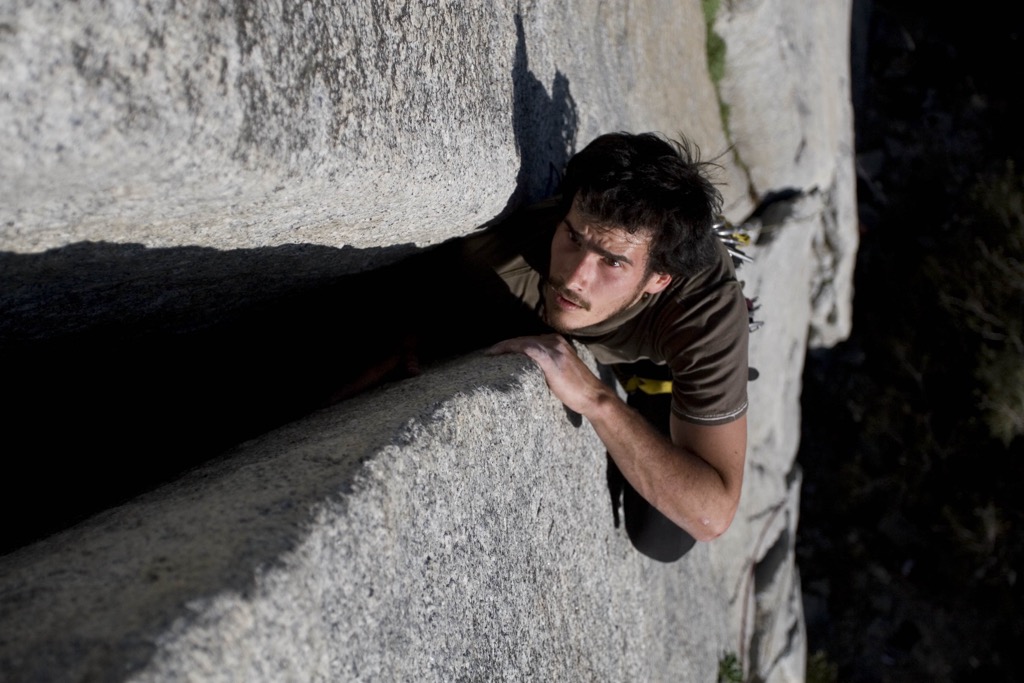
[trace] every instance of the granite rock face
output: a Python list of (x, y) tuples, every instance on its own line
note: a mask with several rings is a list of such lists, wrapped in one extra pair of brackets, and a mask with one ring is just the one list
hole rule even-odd
[(653, 563), (637, 553), (613, 523), (605, 477), (605, 452), (587, 424), (576, 427), (522, 359), (472, 357), (335, 410), (322, 412), (254, 441), (169, 487), (5, 558), (3, 619), (5, 636), (0, 672), (5, 680), (360, 680), (712, 680), (726, 635), (725, 593), (703, 546), (676, 565)]
[(201, 10), (177, 3), (93, 2), (55, 7), (17, 1), (2, 20), (0, 59), (5, 71), (5, 94), (0, 103), (4, 134), (2, 239), (7, 250), (28, 253), (89, 240), (160, 247), (197, 245), (232, 250), (303, 243), (360, 249), (431, 244), (462, 234), (501, 213), (509, 202), (542, 196), (577, 143), (613, 129), (683, 130), (716, 153), (726, 148), (714, 109), (698, 104), (714, 101), (713, 89), (704, 72), (703, 16), (695, 3), (648, 2), (634, 7), (608, 2), (563, 4), (555, 8), (532, 2), (467, 7), (461, 2), (305, 2), (292, 8), (273, 2), (213, 3)]
[[(719, 658), (730, 652), (765, 681), (802, 681), (805, 651), (795, 544), (800, 477), (796, 463), (801, 369), (808, 344), (830, 344), (847, 334), (856, 228), (848, 67), (849, 2), (811, 8), (791, 0), (733, 3), (721, 9), (714, 27), (727, 44), (726, 71), (718, 90), (731, 111), (726, 127), (707, 71), (704, 18), (698, 2), (542, 3), (213, 3), (199, 11), (180, 3), (95, 2), (49, 5), (15, 1), (0, 16), (2, 154), (0, 158), (0, 341), (6, 357), (61, 368), (38, 375), (54, 382), (98, 357), (109, 363), (144, 340), (186, 338), (267, 299), (300, 293), (463, 234), (554, 188), (564, 160), (596, 135), (611, 130), (683, 132), (721, 163), (727, 215), (757, 238), (740, 273), (766, 327), (751, 337), (750, 445), (741, 510), (727, 534), (666, 566), (635, 552), (611, 513), (603, 448), (588, 424), (574, 419), (548, 393), (538, 372), (523, 359), (469, 356), (347, 402), (306, 415), (194, 463), (171, 482), (0, 557), (0, 678), (7, 680), (715, 680)], [(202, 438), (195, 421), (175, 418), (116, 441), (117, 423), (58, 442), (26, 429), (24, 435), (102, 460), (115, 443), (144, 463), (189, 429)], [(57, 477), (68, 454), (43, 451), (37, 474)], [(70, 410), (42, 402), (53, 430), (74, 417)], [(89, 392), (66, 394), (75, 411), (88, 411)], [(139, 351), (131, 360), (158, 367), (166, 357)], [(88, 379), (126, 378), (106, 364)], [(40, 455), (30, 444), (9, 453), (24, 460)], [(6, 414), (28, 413), (8, 396)], [(56, 357), (84, 346), (93, 356)]]

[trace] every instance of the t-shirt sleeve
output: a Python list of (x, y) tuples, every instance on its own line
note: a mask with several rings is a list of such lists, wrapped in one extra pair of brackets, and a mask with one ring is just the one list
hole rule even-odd
[(749, 319), (741, 284), (733, 280), (724, 283), (701, 297), (685, 302), (686, 314), (666, 327), (663, 339), (665, 357), (673, 375), (672, 412), (686, 422), (708, 425), (724, 424), (740, 418), (747, 410), (748, 353)]

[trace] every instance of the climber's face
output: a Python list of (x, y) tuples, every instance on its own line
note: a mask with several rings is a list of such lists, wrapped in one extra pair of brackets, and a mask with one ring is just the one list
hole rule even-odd
[(599, 323), (636, 304), (650, 294), (661, 292), (671, 281), (671, 276), (663, 273), (648, 273), (651, 234), (642, 232), (631, 234), (621, 227), (601, 224), (580, 211), (575, 203), (557, 227), (552, 241), (549, 273), (544, 292), (545, 320), (556, 330), (568, 333)]

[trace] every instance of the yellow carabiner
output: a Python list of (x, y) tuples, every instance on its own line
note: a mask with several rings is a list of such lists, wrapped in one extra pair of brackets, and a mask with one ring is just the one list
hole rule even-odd
[(626, 383), (624, 388), (627, 393), (632, 393), (638, 390), (646, 394), (651, 395), (668, 394), (672, 392), (672, 384), (671, 380), (658, 380), (643, 378), (636, 376), (632, 376)]

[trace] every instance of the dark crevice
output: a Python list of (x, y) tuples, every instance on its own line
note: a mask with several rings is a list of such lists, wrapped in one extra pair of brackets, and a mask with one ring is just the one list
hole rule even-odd
[[(0, 446), (11, 466), (2, 491), (6, 519), (0, 551), (5, 553), (164, 484), (242, 442), (294, 420), (338, 399), (337, 390), (374, 365), (378, 385), (417, 371), (403, 364), (410, 330), (417, 336), (419, 361), (428, 365), (510, 335), (540, 330), (536, 316), (508, 298), (507, 290), (489, 274), (456, 265), (454, 242), (424, 251), (407, 244), (362, 250), (304, 244), (226, 251), (200, 247), (148, 248), (139, 244), (76, 243), (39, 254), (0, 253), (0, 409), (5, 425)], [(576, 116), (567, 78), (558, 73), (548, 94), (529, 68), (522, 19), (516, 16), (513, 127), (522, 165), (504, 214), (553, 190), (575, 143)], [(239, 4), (236, 11), (242, 53), (253, 48), (248, 30), (255, 18)]]

